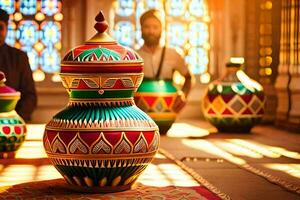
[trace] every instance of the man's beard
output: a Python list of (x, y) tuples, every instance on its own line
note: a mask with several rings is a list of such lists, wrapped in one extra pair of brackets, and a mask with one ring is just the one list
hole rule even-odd
[(148, 35), (142, 34), (142, 38), (144, 39), (144, 43), (148, 46), (157, 46), (159, 43), (161, 35), (156, 36), (152, 35)]

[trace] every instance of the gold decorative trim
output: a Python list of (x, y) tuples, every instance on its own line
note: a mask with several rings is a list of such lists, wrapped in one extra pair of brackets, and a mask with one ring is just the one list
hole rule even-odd
[(98, 99), (72, 99), (68, 102), (68, 106), (131, 106), (135, 105), (133, 98), (129, 99), (116, 100)]
[(157, 125), (152, 121), (142, 120), (125, 119), (127, 120), (100, 120), (96, 121), (88, 120), (90, 121), (84, 120), (75, 120), (57, 119), (53, 118), (46, 126), (46, 130), (55, 130), (59, 131), (63, 129), (64, 130), (90, 131), (94, 130), (95, 131), (99, 131), (99, 129), (107, 131), (154, 131), (158, 130), (158, 129)]
[(0, 94), (0, 100), (15, 100), (20, 99), (20, 94), (13, 94), (13, 95), (11, 94), (7, 94), (3, 95), (5, 94)]
[(225, 193), (220, 191), (220, 190), (210, 183), (196, 172), (191, 168), (185, 165), (184, 163), (177, 159), (171, 154), (165, 150), (161, 148), (158, 151), (162, 154), (169, 159), (173, 161), (180, 167), (190, 175), (199, 183), (204, 186), (219, 197), (224, 200), (229, 200), (231, 199), (229, 195), (225, 194)]
[(78, 87), (81, 81), (83, 81), (88, 88), (85, 88), (85, 90), (102, 89), (112, 89), (118, 80), (122, 82), (123, 86), (128, 89), (132, 89), (133, 87), (136, 91), (137, 88), (140, 84), (143, 77), (143, 73), (135, 73), (131, 74), (127, 73), (121, 74), (123, 73), (115, 74), (108, 73), (100, 74), (99, 73), (95, 74), (91, 73), (87, 74), (82, 74), (80, 73), (76, 74), (64, 73), (60, 73), (60, 74), (62, 81), (64, 87), (68, 89), (78, 89)]
[(86, 101), (84, 102), (90, 101), (94, 102), (103, 101), (101, 102), (105, 101), (109, 102), (110, 101), (119, 101), (130, 102), (134, 101), (133, 97), (128, 97), (130, 98), (88, 98), (84, 99), (80, 98), (70, 98), (71, 103), (72, 102), (77, 101)]
[(51, 158), (50, 157), (50, 161), (51, 161), (53, 165), (70, 166), (80, 167), (99, 168), (116, 168), (134, 166), (139, 166), (147, 165), (152, 162), (153, 158), (136, 158), (124, 160), (125, 159), (117, 159), (113, 160), (103, 159), (94, 160), (78, 159), (68, 160), (60, 158), (55, 159)]
[(63, 154), (46, 152), (49, 158), (58, 159), (78, 160), (103, 160), (101, 159), (110, 160), (122, 159), (120, 160), (127, 159), (146, 158), (151, 158), (156, 154), (157, 150), (154, 150), (154, 151), (146, 153), (138, 153), (120, 154)]

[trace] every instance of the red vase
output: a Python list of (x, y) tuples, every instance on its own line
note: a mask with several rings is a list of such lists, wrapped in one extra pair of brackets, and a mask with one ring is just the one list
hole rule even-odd
[(96, 18), (95, 28), (99, 32), (84, 44), (76, 47), (66, 54), (61, 64), (61, 78), (64, 86), (68, 91), (70, 98), (68, 105), (51, 120), (46, 126), (43, 142), (47, 154), (53, 164), (71, 186), (69, 187), (79, 191), (90, 192), (115, 192), (129, 189), (138, 177), (152, 160), (158, 148), (159, 142), (159, 135), (158, 128), (152, 119), (137, 107), (132, 98), (143, 78), (143, 61), (139, 55), (131, 49), (121, 46), (104, 32), (107, 28), (107, 24), (101, 12)]

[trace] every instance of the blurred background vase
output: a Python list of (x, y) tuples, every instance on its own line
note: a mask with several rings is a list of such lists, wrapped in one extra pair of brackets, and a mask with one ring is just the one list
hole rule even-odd
[(16, 105), (20, 97), (20, 92), (18, 92), (12, 88), (5, 85), (6, 78), (4, 73), (0, 71), (0, 158), (10, 158), (14, 157), (16, 152), (25, 140), (26, 132), (26, 128), (24, 120), (19, 116), (15, 110)]
[(137, 106), (149, 115), (155, 122), (158, 126), (161, 134), (166, 134), (176, 119), (176, 112), (172, 108), (174, 104), (175, 100), (178, 95), (177, 88), (173, 85), (172, 80), (164, 80), (144, 79), (134, 98)]
[(221, 78), (209, 84), (203, 100), (203, 109), (205, 118), (221, 132), (230, 132), (237, 133), (235, 132), (245, 133), (250, 132), (252, 127), (260, 122), (264, 113), (265, 95), (264, 97), (263, 87), (257, 82), (247, 76), (241, 69), (242, 64), (238, 63), (227, 63), (226, 66), (227, 70), (225, 75)]
[(69, 94), (69, 102), (63, 110), (54, 116), (46, 126), (43, 142), (47, 154), (53, 164), (70, 185), (71, 189), (86, 192), (115, 192), (129, 189), (138, 177), (152, 160), (158, 149), (159, 141), (159, 129), (152, 119), (135, 105), (133, 97), (143, 78), (143, 61), (137, 53), (130, 49), (122, 46), (105, 33), (108, 26), (101, 11), (95, 18), (96, 22), (95, 27), (98, 33), (84, 44), (76, 47), (66, 54), (62, 61), (60, 75), (64, 86)]

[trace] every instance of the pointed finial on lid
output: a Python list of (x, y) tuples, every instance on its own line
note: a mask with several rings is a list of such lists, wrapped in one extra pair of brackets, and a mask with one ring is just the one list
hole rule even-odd
[(101, 10), (95, 18), (96, 22), (97, 22), (94, 26), (94, 27), (99, 33), (103, 33), (107, 30), (108, 26), (108, 24), (105, 19), (103, 14)]

